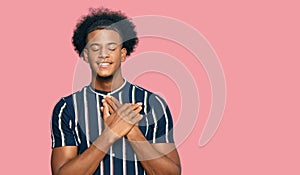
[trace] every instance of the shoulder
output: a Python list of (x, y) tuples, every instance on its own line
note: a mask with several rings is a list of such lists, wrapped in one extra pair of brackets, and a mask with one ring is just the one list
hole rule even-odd
[(73, 94), (63, 97), (61, 97), (56, 104), (54, 108), (59, 108), (63, 107), (65, 108), (67, 107), (72, 106), (73, 102), (73, 97), (72, 99)]
[(66, 103), (66, 105), (71, 106), (73, 106), (73, 101), (76, 96), (81, 96), (79, 95), (83, 94), (84, 90), (88, 88), (88, 86), (84, 86), (82, 89), (67, 95), (68, 96), (65, 96), (61, 97), (57, 103), (57, 104), (61, 104)]
[(77, 96), (82, 93), (83, 89), (87, 87), (84, 87), (82, 90), (75, 92), (66, 96), (61, 97), (56, 104), (54, 108), (54, 113), (57, 113), (58, 114), (63, 111), (67, 113), (67, 114), (72, 116), (72, 115), (74, 112), (74, 97)]

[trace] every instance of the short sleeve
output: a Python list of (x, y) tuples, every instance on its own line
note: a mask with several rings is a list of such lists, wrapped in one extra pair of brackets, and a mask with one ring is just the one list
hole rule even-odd
[(173, 132), (173, 121), (171, 113), (168, 106), (164, 100), (160, 97), (154, 94), (149, 97), (149, 105), (151, 109), (149, 110), (150, 115), (153, 119), (151, 123), (152, 123), (151, 131), (152, 139), (153, 137), (152, 143), (174, 143)]
[(56, 147), (67, 146), (78, 146), (78, 144), (76, 140), (74, 129), (72, 129), (73, 123), (74, 125), (72, 118), (74, 118), (72, 113), (70, 109), (70, 104), (69, 106), (63, 97), (55, 106), (52, 114), (51, 125), (52, 148)]

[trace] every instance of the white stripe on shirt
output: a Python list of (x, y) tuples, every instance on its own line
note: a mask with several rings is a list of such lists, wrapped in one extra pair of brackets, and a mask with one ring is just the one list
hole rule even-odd
[(102, 123), (101, 119), (100, 106), (100, 100), (98, 95), (96, 94), (95, 93), (96, 97), (96, 101), (97, 105), (96, 104), (97, 108), (96, 110), (97, 112), (98, 121), (98, 125), (99, 133), (97, 134), (101, 135), (102, 131)]
[(63, 103), (65, 104), (61, 107), (58, 117), (58, 127), (60, 131), (61, 135), (61, 139), (62, 145), (63, 146), (67, 145), (65, 143), (65, 138), (64, 134), (62, 130), (62, 117), (61, 119), (63, 111), (66, 106), (66, 102)]
[(90, 145), (90, 141), (89, 143), (90, 139), (89, 125), (88, 112), (88, 108), (87, 95), (86, 90), (87, 90), (85, 86), (84, 91), (84, 103), (85, 119), (86, 134), (85, 132), (86, 136), (86, 138), (87, 146), (88, 148)]
[(157, 126), (157, 122), (156, 115), (153, 108), (151, 109), (154, 123), (153, 139), (153, 141), (151, 142), (156, 143), (156, 138)]
[(52, 143), (52, 147), (56, 146), (55, 145), (55, 139), (53, 130), (52, 121), (53, 123), (53, 118), (51, 118), (50, 126), (51, 130)]
[[(100, 110), (100, 102), (99, 95), (97, 94), (95, 94), (96, 96), (97, 109), (98, 123), (98, 127), (99, 131), (98, 134), (101, 135), (102, 131), (102, 122)], [(104, 175), (104, 170), (103, 159), (100, 163), (100, 175)]]
[(112, 145), (110, 148), (110, 175), (114, 175), (114, 170), (113, 172), (114, 167), (113, 160), (113, 156)]
[[(134, 85), (132, 88), (132, 99), (131, 100), (134, 105), (135, 102), (135, 94), (136, 88)], [(135, 174), (138, 174), (138, 170), (137, 159), (136, 154), (134, 154), (134, 158), (135, 168)]]
[(136, 154), (134, 154), (135, 168), (135, 174), (137, 175), (138, 173), (138, 167), (137, 162), (137, 158)]
[(134, 105), (135, 101), (135, 91), (136, 87), (134, 85), (132, 88), (132, 102)]
[(147, 103), (148, 93), (149, 92), (145, 91), (144, 96), (144, 114), (146, 122), (146, 128), (145, 137), (147, 135), (149, 127), (149, 122), (147, 116)]
[[(123, 175), (126, 175), (127, 171), (126, 173), (126, 141), (124, 136), (122, 139), (122, 148), (123, 156), (122, 154), (123, 159), (122, 157), (123, 161)], [(119, 98), (119, 101), (122, 105), (123, 101), (122, 96), (122, 91), (118, 94)]]
[(125, 138), (124, 136), (122, 140), (122, 144), (123, 158), (123, 175), (126, 175), (126, 143)]
[(162, 107), (165, 117), (166, 125), (166, 129), (165, 133), (166, 139), (166, 143), (169, 143), (168, 133), (168, 129), (169, 125), (168, 118), (165, 107), (161, 100), (156, 96), (156, 98), (160, 103)]
[(78, 128), (78, 114), (77, 99), (76, 94), (73, 94), (73, 102), (74, 106), (75, 118), (75, 130), (78, 140), (79, 143), (78, 144), (82, 143), (81, 142), (79, 135)]

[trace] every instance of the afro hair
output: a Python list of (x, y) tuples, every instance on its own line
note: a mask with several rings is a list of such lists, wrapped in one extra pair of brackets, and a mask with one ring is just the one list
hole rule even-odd
[(98, 8), (100, 9), (91, 8), (88, 15), (81, 17), (80, 21), (77, 24), (72, 37), (72, 42), (74, 46), (74, 50), (81, 56), (82, 52), (87, 44), (87, 37), (89, 33), (95, 30), (100, 29), (108, 29), (117, 31), (122, 39), (122, 47), (127, 50), (127, 56), (129, 56), (134, 50), (138, 42), (137, 34), (135, 30), (135, 25), (120, 11), (112, 11), (106, 8)]

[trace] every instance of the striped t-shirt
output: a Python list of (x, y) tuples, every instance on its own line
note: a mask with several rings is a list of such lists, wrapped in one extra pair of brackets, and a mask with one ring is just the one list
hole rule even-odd
[[(64, 146), (78, 146), (78, 154), (83, 153), (96, 139), (100, 135), (104, 128), (104, 123), (100, 109), (102, 105), (102, 100), (105, 95), (111, 95), (118, 99), (121, 104), (142, 102), (143, 104), (141, 114), (143, 117), (139, 123), (139, 127), (144, 136), (151, 143), (173, 143), (173, 123), (170, 111), (166, 103), (161, 97), (142, 88), (132, 84), (125, 80), (124, 84), (119, 88), (111, 92), (105, 92), (93, 89), (91, 85), (86, 86), (81, 90), (61, 99), (56, 105), (53, 111), (51, 124), (52, 148)], [(114, 143), (109, 150), (104, 158), (100, 163), (94, 174), (101, 175), (144, 175), (145, 172), (137, 158), (127, 139), (123, 137)]]

